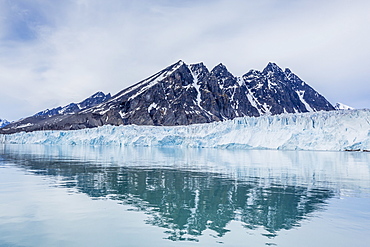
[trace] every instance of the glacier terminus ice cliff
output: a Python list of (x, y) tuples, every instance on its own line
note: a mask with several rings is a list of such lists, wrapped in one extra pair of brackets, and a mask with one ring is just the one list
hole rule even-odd
[(370, 151), (370, 109), (362, 110), (345, 110), (273, 115), (256, 117), (242, 117), (220, 122), (216, 122), (183, 126), (149, 126), (127, 125), (116, 126), (108, 125), (95, 128), (89, 128), (78, 130), (51, 130), (45, 131), (23, 132), (5, 135), (0, 135), (0, 143), (7, 144), (50, 144), (83, 145), (109, 145), (132, 146), (154, 146), (158, 147), (169, 146), (208, 148), (257, 149), (304, 150), (358, 151)]

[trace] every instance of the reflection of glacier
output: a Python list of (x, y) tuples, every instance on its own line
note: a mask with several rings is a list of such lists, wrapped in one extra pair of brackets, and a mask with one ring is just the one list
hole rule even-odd
[(186, 126), (165, 127), (145, 126), (105, 126), (97, 128), (72, 131), (43, 131), (28, 133), (18, 133), (10, 135), (0, 135), (0, 143), (8, 143), (29, 144), (33, 143), (42, 144), (78, 144), (101, 145), (142, 146), (171, 146), (194, 147), (212, 147), (238, 149), (248, 149), (252, 148), (265, 149), (281, 149), (294, 150), (298, 149), (309, 150), (370, 150), (370, 110), (337, 111), (266, 116), (256, 118), (252, 117), (240, 118), (228, 121)]
[[(54, 178), (58, 184), (86, 194), (93, 198), (108, 198), (133, 207), (150, 215), (146, 223), (166, 228), (170, 240), (195, 240), (207, 229), (211, 229), (221, 236), (228, 232), (227, 224), (233, 220), (240, 221), (248, 229), (264, 228), (268, 232), (267, 236), (275, 236), (280, 230), (298, 227), (303, 219), (310, 217), (312, 213), (322, 209), (329, 198), (347, 193), (360, 193), (369, 187), (369, 160), (366, 153), (308, 152), (258, 150), (240, 151), (218, 150), (130, 148), (56, 147), (34, 146), (15, 146), (11, 145), (1, 148), (1, 158), (19, 165), (32, 172)], [(355, 163), (358, 158), (362, 163)]]

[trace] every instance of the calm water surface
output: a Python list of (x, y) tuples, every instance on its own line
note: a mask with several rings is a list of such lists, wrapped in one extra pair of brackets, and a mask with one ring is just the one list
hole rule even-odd
[(370, 153), (246, 150), (236, 150), (152, 148), (51, 146), (33, 145), (2, 145), (0, 149), (0, 246), (284, 246), (367, 246), (370, 242)]

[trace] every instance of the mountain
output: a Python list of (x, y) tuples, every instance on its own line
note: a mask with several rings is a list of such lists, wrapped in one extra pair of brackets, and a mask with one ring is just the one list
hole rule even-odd
[(51, 109), (47, 109), (43, 111), (37, 113), (33, 116), (51, 116), (61, 114), (72, 114), (91, 107), (101, 103), (111, 98), (111, 97), (110, 93), (106, 94), (103, 94), (105, 93), (99, 91), (86, 99), (79, 103), (71, 103), (63, 107), (60, 106), (56, 108)]
[(45, 118), (41, 118), (36, 121), (23, 121), (21, 125), (14, 124), (0, 130), (0, 133), (12, 133), (20, 131), (28, 131), (52, 129), (67, 130), (97, 127), (108, 124), (113, 125), (127, 125), (131, 124), (164, 126), (185, 125), (200, 123), (206, 123), (231, 119), (238, 117), (249, 116), (274, 115), (276, 114), (335, 110), (333, 106), (322, 96), (288, 69), (283, 70), (274, 63), (269, 63), (263, 71), (252, 70), (240, 77), (233, 76), (222, 63), (210, 70), (202, 63), (187, 65), (182, 60), (164, 69), (144, 80), (130, 87), (123, 90), (101, 104), (70, 114), (60, 114)]
[(354, 110), (354, 108), (346, 105), (339, 102), (335, 104), (334, 108), (337, 110)]
[(5, 119), (0, 119), (0, 128), (4, 127), (9, 124), (11, 123)]
[(71, 103), (67, 105), (62, 107), (60, 106), (56, 108), (48, 109), (41, 111), (37, 113), (32, 116), (18, 120), (8, 124), (1, 127), (0, 133), (13, 133), (23, 131), (29, 131), (38, 130), (49, 129), (47, 124), (51, 121), (55, 121), (58, 117), (65, 117), (70, 115), (75, 114), (85, 109), (90, 108), (94, 106), (104, 102), (110, 99), (111, 97), (110, 93), (106, 94), (102, 92), (98, 92), (78, 103)]

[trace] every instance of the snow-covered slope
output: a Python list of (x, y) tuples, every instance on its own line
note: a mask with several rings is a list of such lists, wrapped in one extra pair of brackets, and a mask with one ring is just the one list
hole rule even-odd
[(1, 128), (11, 123), (5, 119), (0, 119), (0, 128)]
[(335, 104), (334, 108), (337, 110), (352, 110), (356, 108), (354, 108), (339, 102)]
[(103, 145), (146, 146), (180, 146), (191, 147), (249, 149), (255, 148), (260, 149), (310, 150), (370, 150), (370, 109), (363, 110), (337, 111), (290, 114), (256, 117), (244, 117), (226, 121), (184, 126), (138, 126), (134, 125), (116, 126), (104, 126), (96, 128), (70, 131), (52, 131), (22, 132), (9, 135), (0, 135), (0, 143), (38, 144)]
[(105, 93), (99, 91), (86, 99), (78, 103), (71, 103), (65, 106), (60, 106), (56, 108), (51, 109), (47, 109), (43, 111), (37, 113), (33, 116), (51, 116), (61, 114), (72, 114), (91, 107), (99, 104), (106, 101), (111, 98), (111, 97), (110, 93), (106, 94), (103, 94)]

